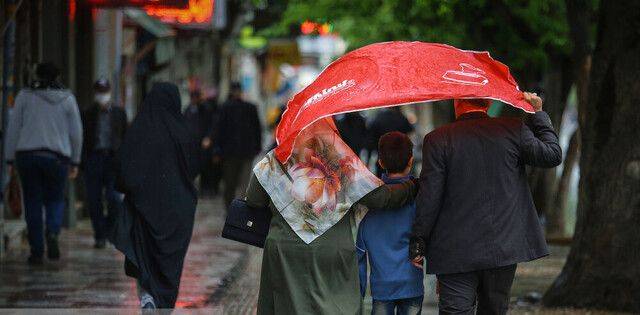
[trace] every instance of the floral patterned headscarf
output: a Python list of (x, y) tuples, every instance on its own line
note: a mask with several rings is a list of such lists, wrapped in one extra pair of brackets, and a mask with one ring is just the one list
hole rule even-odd
[(371, 173), (359, 158), (341, 139), (332, 123), (327, 119), (323, 119), (306, 128), (297, 138), (292, 155), (285, 165), (280, 164), (272, 151), (253, 168), (260, 183), (271, 198), (276, 208), (298, 236), (307, 244), (316, 239), (339, 221), (357, 201), (376, 188), (384, 184)]

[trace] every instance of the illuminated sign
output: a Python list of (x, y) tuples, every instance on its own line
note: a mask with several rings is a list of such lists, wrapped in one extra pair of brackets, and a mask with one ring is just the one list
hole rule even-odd
[(136, 6), (134, 7), (148, 6), (180, 8), (186, 8), (188, 4), (188, 0), (84, 0), (90, 5), (98, 7), (117, 7)]
[(331, 24), (327, 23), (323, 23), (323, 24), (310, 21), (307, 20), (301, 24), (300, 29), (301, 33), (305, 35), (311, 35), (315, 33), (319, 34), (320, 35), (325, 35), (329, 34), (333, 31), (333, 27)]
[(188, 0), (188, 4), (184, 9), (169, 8), (165, 8), (154, 6), (146, 6), (144, 9), (148, 15), (152, 16), (166, 23), (191, 26), (200, 27), (210, 27), (214, 9), (214, 0)]

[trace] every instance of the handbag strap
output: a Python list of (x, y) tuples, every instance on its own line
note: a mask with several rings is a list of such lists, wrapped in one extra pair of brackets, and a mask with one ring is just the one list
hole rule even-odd
[(278, 161), (275, 162), (279, 165), (279, 166), (282, 171), (287, 177), (292, 183), (293, 181), (293, 180), (289, 173), (287, 171), (282, 164)]

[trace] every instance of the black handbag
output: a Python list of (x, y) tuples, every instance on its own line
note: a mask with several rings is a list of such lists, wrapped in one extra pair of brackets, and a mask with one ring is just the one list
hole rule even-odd
[(230, 205), (224, 227), (222, 233), (221, 237), (258, 247), (263, 248), (268, 233), (272, 215), (269, 208), (253, 208), (249, 206), (245, 200), (239, 199), (234, 199)]

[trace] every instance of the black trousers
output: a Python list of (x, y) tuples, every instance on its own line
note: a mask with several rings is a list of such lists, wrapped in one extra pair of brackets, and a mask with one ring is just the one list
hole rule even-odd
[[(105, 151), (94, 151), (86, 157), (84, 172), (86, 184), (87, 198), (87, 204), (94, 232), (94, 237), (96, 241), (107, 239), (115, 223), (117, 213), (122, 210), (121, 194), (115, 190), (115, 182), (116, 176), (113, 153)], [(107, 202), (107, 215), (104, 214), (103, 203), (103, 194)]]
[(508, 310), (511, 289), (517, 265), (516, 264), (507, 266), (463, 273), (436, 275), (440, 285), (439, 308), (439, 314), (473, 314), (477, 306), (477, 314), (481, 315), (488, 314), (506, 314)]
[(252, 164), (253, 158), (239, 158), (229, 157), (223, 159), (222, 170), (222, 174), (224, 185), (224, 200), (227, 211), (233, 199), (239, 196), (244, 196), (252, 169)]

